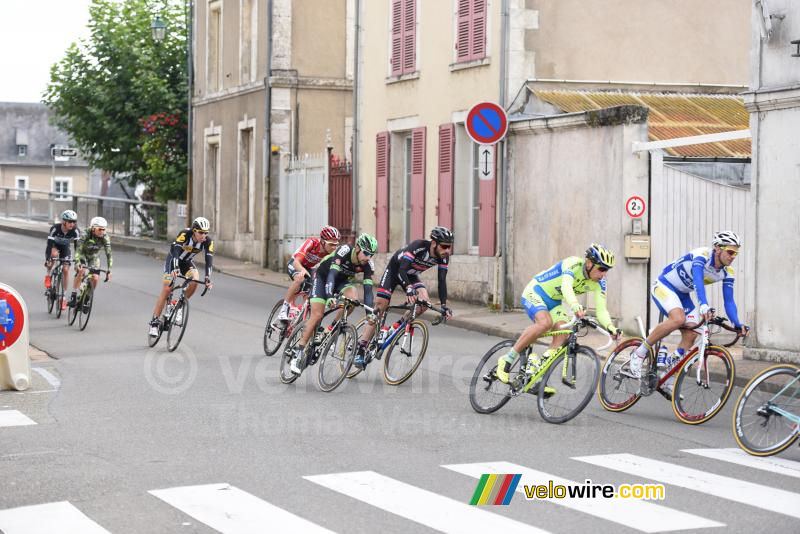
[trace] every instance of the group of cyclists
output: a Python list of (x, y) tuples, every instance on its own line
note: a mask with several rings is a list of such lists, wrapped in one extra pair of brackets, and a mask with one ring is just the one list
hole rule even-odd
[[(438, 295), (441, 308), (451, 317), (453, 312), (447, 307), (447, 274), (454, 241), (453, 231), (441, 226), (433, 227), (428, 240), (415, 240), (392, 254), (373, 296), (374, 256), (378, 248), (377, 238), (367, 233), (360, 234), (353, 245), (342, 243), (339, 229), (325, 225), (318, 236), (309, 237), (290, 258), (286, 269), (291, 281), (277, 320), (287, 322), (289, 306), (307, 280), (310, 284), (310, 317), (290, 364), (292, 373), (301, 374), (302, 357), (326, 310), (340, 295), (356, 301), (355, 277), (361, 275), (364, 303), (371, 312), (367, 314), (367, 323), (360, 336), (354, 365), (362, 370), (365, 366), (365, 349), (374, 332), (377, 316), (386, 312), (394, 289), (400, 285), (410, 306), (418, 300), (429, 301), (428, 290), (420, 279), (420, 274), (435, 266), (438, 272)], [(743, 337), (750, 329), (740, 321), (733, 295), (734, 272), (731, 266), (742, 246), (739, 236), (730, 230), (713, 234), (710, 247), (695, 248), (665, 267), (651, 288), (651, 298), (665, 318), (633, 353), (627, 372), (639, 379), (643, 360), (659, 341), (685, 325), (711, 319), (714, 312), (709, 305), (704, 285), (722, 281), (725, 310), (729, 318)], [(582, 257), (570, 256), (534, 276), (522, 292), (520, 303), (532, 322), (520, 335), (507, 353), (498, 358), (496, 374), (501, 381), (508, 382), (510, 369), (523, 351), (548, 331), (561, 328), (573, 314), (581, 319), (587, 312), (577, 299), (578, 294), (593, 293), (598, 322), (617, 341), (623, 334), (613, 323), (606, 304), (606, 275), (615, 265), (615, 254), (602, 244), (592, 243)], [(106, 233), (107, 221), (99, 216), (90, 221), (90, 230), (83, 236), (77, 227), (77, 214), (70, 209), (61, 213), (61, 223), (52, 225), (47, 239), (45, 287), (50, 288), (50, 270), (58, 257), (61, 261), (65, 294), (71, 259), (70, 243), (75, 243), (76, 275), (70, 300), (59, 302), (62, 310), (75, 305), (76, 291), (89, 268), (99, 268), (101, 247), (105, 252), (108, 266), (107, 279), (111, 278), (112, 257), (110, 240)], [(212, 288), (214, 242), (209, 235), (211, 223), (205, 217), (196, 217), (189, 228), (182, 230), (172, 242), (165, 263), (162, 289), (157, 299), (149, 326), (152, 337), (158, 335), (159, 319), (174, 280), (178, 275), (199, 281), (200, 275), (193, 260), (202, 251), (205, 259), (205, 287)], [(533, 374), (545, 359), (564, 342), (563, 336), (553, 336), (551, 346), (541, 356), (534, 354), (528, 359), (526, 372)], [(677, 362), (693, 344), (697, 334), (690, 329), (681, 329), (681, 341), (670, 356)], [(185, 292), (189, 299), (197, 288), (192, 284)], [(96, 284), (98, 275), (93, 275), (92, 284)], [(668, 381), (664, 388), (669, 392), (671, 385)], [(696, 293), (699, 306), (691, 297)]]

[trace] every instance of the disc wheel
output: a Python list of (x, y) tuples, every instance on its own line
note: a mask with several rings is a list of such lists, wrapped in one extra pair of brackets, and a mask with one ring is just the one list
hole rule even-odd
[(409, 380), (421, 363), (425, 356), (427, 348), (429, 335), (427, 325), (422, 321), (416, 320), (406, 326), (405, 330), (396, 335), (386, 350), (383, 367), (384, 381), (390, 385), (400, 385)]
[(800, 429), (797, 424), (775, 410), (784, 410), (795, 415), (800, 415), (800, 367), (788, 364), (780, 364), (768, 368), (751, 379), (741, 393), (734, 409), (732, 423), (734, 436), (739, 446), (748, 453), (755, 456), (769, 456), (785, 450), (797, 440)]
[(593, 350), (584, 346), (577, 346), (574, 353), (561, 355), (552, 363), (542, 378), (539, 389), (537, 405), (541, 417), (548, 422), (558, 424), (568, 421), (580, 413), (588, 404), (597, 388), (600, 372), (599, 358)]
[(76, 307), (79, 313), (79, 326), (81, 331), (85, 330), (85, 329), (88, 324), (93, 305), (93, 288), (90, 283), (86, 288), (83, 294), (83, 298), (77, 302)]
[[(641, 379), (631, 376), (629, 363), (635, 349), (641, 345), (643, 338), (631, 338), (621, 342), (605, 361), (600, 374), (598, 388), (598, 397), (604, 409), (614, 412), (622, 412), (634, 405), (641, 398), (640, 391)], [(641, 372), (644, 376), (651, 367), (652, 357), (652, 349), (649, 356), (643, 361)]]
[(263, 336), (263, 349), (266, 356), (273, 356), (279, 349), (284, 339), (284, 335), (286, 331), (286, 324), (276, 319), (283, 305), (283, 300), (280, 299), (274, 306), (267, 320)]
[(325, 392), (330, 392), (337, 388), (347, 376), (355, 357), (357, 345), (357, 331), (351, 324), (343, 324), (334, 334), (329, 336), (321, 350), (322, 354), (320, 358), (318, 372), (318, 387)]
[(181, 297), (175, 306), (172, 311), (168, 320), (167, 331), (167, 349), (171, 352), (175, 351), (179, 345), (183, 337), (188, 324), (189, 312), (189, 302), (185, 297)]
[[(510, 399), (510, 385), (500, 381), (496, 374), (498, 358), (507, 352), (513, 345), (515, 341), (507, 340), (499, 343), (489, 349), (479, 362), (471, 379), (469, 396), (471, 406), (476, 412), (486, 414), (495, 412), (507, 403)], [(509, 381), (513, 383), (520, 370), (520, 358), (517, 358), (512, 365), (509, 374)]]
[(672, 400), (673, 411), (679, 420), (688, 424), (701, 424), (713, 418), (725, 405), (733, 388), (735, 372), (734, 360), (727, 350), (718, 346), (708, 346), (706, 350), (705, 365), (700, 368), (700, 382), (697, 378), (698, 370), (701, 365), (701, 357), (699, 353), (688, 359), (677, 372), (673, 391)]

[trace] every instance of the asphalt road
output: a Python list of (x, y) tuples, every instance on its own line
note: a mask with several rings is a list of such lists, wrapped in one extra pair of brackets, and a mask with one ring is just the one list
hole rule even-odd
[[(47, 314), (43, 294), (43, 240), (0, 232), (0, 280), (15, 287), (28, 302), (31, 342), (56, 359), (35, 363), (34, 384), (29, 392), (0, 392), (0, 410), (18, 410), (37, 425), (0, 427), (0, 531), (11, 532), (308, 532), (319, 527), (338, 532), (459, 532), (510, 529), (529, 531), (607, 533), (676, 530), (741, 532), (770, 531), (797, 532), (800, 513), (800, 451), (795, 445), (777, 458), (746, 466), (735, 452), (727, 461), (684, 451), (702, 449), (713, 455), (736, 446), (730, 431), (731, 401), (717, 418), (697, 428), (679, 423), (660, 395), (644, 399), (625, 414), (606, 413), (594, 399), (582, 414), (562, 426), (541, 421), (531, 395), (515, 399), (494, 415), (477, 415), (468, 404), (468, 382), (479, 357), (499, 339), (447, 326), (433, 327), (427, 358), (410, 382), (396, 388), (382, 383), (377, 366), (330, 394), (319, 392), (313, 375), (286, 386), (278, 380), (279, 357), (265, 358), (260, 345), (265, 316), (284, 289), (220, 274), (211, 293), (193, 298), (188, 332), (176, 354), (167, 354), (163, 340), (154, 350), (145, 345), (146, 328), (160, 283), (162, 262), (138, 254), (115, 252), (114, 281), (99, 286), (90, 324), (84, 333)], [(480, 473), (523, 473), (522, 484), (547, 484), (550, 479), (609, 484), (665, 482), (666, 499), (648, 502), (614, 499), (534, 501), (518, 492), (509, 506), (468, 506)]]

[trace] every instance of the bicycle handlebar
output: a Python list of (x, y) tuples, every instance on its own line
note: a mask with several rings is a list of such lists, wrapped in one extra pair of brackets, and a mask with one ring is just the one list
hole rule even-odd
[[(193, 278), (189, 278), (182, 275), (176, 275), (173, 280), (173, 287), (174, 285), (174, 279), (182, 279), (186, 281), (179, 287), (183, 288), (187, 287), (191, 283), (201, 284), (205, 285), (207, 283), (204, 281), (196, 280)], [(207, 293), (209, 289), (207, 285), (206, 285), (204, 290), (202, 291), (201, 296), (202, 297)]]
[(577, 316), (573, 316), (572, 320), (562, 326), (561, 329), (569, 329), (576, 331), (580, 328), (586, 326), (598, 330), (605, 335), (608, 340), (608, 342), (604, 345), (596, 349), (600, 351), (607, 349), (613, 344), (614, 340), (610, 333), (598, 323), (596, 319), (590, 316), (585, 316), (582, 318), (578, 318)]

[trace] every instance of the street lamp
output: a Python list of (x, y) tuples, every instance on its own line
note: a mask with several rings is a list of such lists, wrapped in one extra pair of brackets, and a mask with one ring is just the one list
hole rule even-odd
[(151, 24), (151, 28), (152, 36), (155, 41), (159, 43), (165, 38), (167, 24), (160, 18), (157, 14), (155, 18)]

